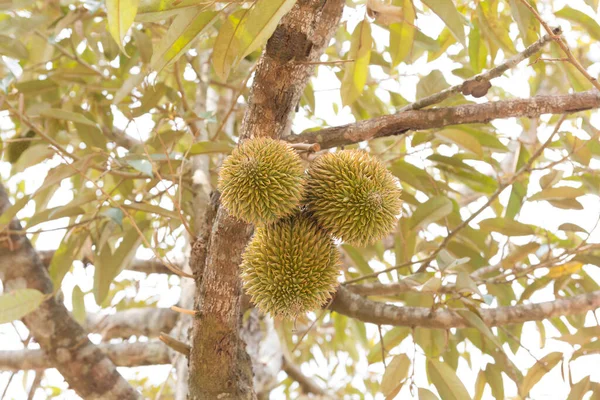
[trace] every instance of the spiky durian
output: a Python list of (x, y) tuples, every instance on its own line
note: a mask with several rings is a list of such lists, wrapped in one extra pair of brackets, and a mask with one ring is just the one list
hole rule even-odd
[(348, 243), (361, 246), (372, 243), (382, 238), (394, 229), (401, 210), (401, 191), (396, 182), (396, 178), (376, 159), (361, 151), (345, 150), (324, 155), (315, 160), (309, 169), (306, 185), (305, 201), (309, 211), (313, 214), (319, 224), (334, 236)]
[(327, 233), (321, 229), (313, 219), (304, 214), (297, 213), (272, 225), (257, 228), (243, 255), (241, 274), (246, 292), (260, 310), (274, 316), (292, 318), (306, 312), (320, 308), (328, 301), (337, 286), (340, 260), (338, 251), (333, 241)]
[(259, 225), (272, 223), (283, 217), (288, 216), (296, 210), (301, 200), (303, 192), (304, 170), (301, 159), (295, 151), (286, 143), (268, 138), (256, 138), (247, 140), (237, 147), (224, 162), (219, 175), (219, 188), (221, 192), (221, 202), (231, 215), (244, 221)]

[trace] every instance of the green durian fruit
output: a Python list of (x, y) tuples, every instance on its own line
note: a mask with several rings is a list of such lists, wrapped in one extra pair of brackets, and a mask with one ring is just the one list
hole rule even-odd
[(397, 222), (397, 217), (401, 212), (401, 191), (394, 176), (377, 160), (364, 152), (355, 150), (345, 150), (334, 153), (328, 153), (316, 159), (309, 168), (305, 192), (305, 204), (320, 225), (334, 236), (350, 244), (361, 246), (372, 243), (382, 238), (394, 230)]
[(220, 171), (218, 187), (221, 192), (221, 202), (231, 215), (241, 220), (258, 225), (274, 223), (279, 219), (292, 214), (298, 207), (303, 195), (304, 169), (300, 157), (287, 143), (269, 138), (256, 138), (247, 140), (237, 147), (224, 162)]
[(305, 214), (297, 213), (272, 225), (257, 228), (243, 255), (241, 277), (247, 294), (251, 296), (253, 303), (262, 311), (276, 317), (293, 318), (306, 312), (316, 310), (327, 303), (338, 284), (340, 258), (339, 253), (331, 237), (311, 218)]
[[(31, 144), (31, 140), (17, 140), (9, 142), (5, 149), (7, 161), (12, 164), (16, 163), (23, 153), (29, 148)], [(23, 139), (32, 138), (35, 136), (35, 132), (29, 130), (26, 134), (14, 139)]]

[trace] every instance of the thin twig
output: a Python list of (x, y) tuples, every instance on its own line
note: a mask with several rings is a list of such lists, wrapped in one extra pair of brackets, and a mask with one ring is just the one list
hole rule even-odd
[(558, 45), (563, 51), (570, 61), (577, 69), (580, 72), (584, 75), (586, 79), (590, 81), (593, 86), (600, 91), (600, 84), (597, 79), (591, 76), (587, 71), (579, 62), (573, 54), (564, 40), (560, 35), (560, 33), (556, 34), (554, 33), (552, 28), (543, 20), (535, 8), (526, 0), (520, 0), (522, 4), (530, 10), (538, 21), (540, 22), (548, 34), (552, 36), (555, 41)]
[[(544, 36), (534, 43), (529, 46), (522, 52), (514, 56), (498, 66), (487, 71), (479, 74), (469, 79), (458, 85), (455, 85), (440, 92), (424, 98), (401, 108), (399, 112), (411, 110), (417, 110), (431, 105), (440, 103), (455, 94), (461, 92), (464, 86), (470, 82), (485, 80), (489, 81), (500, 76), (506, 71), (514, 67), (522, 61), (538, 52), (554, 37), (552, 33)], [(555, 32), (560, 33), (560, 29), (556, 28)]]

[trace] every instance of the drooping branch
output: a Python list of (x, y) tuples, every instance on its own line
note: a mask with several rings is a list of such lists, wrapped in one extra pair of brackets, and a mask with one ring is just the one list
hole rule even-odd
[[(239, 266), (243, 250), (251, 234), (251, 227), (228, 216), (227, 211), (220, 207), (206, 245), (206, 258), (197, 262), (205, 267), (199, 272), (194, 263), (190, 264), (196, 275), (197, 294), (194, 302), (198, 313), (192, 328), (192, 349), (189, 362), (189, 399), (225, 398), (250, 399), (255, 397), (252, 388), (252, 372), (250, 362), (239, 334), (242, 289), (239, 277)], [(287, 15), (283, 18), (267, 43), (266, 48), (258, 63), (240, 135), (242, 141), (252, 137), (265, 136), (278, 138), (289, 131), (294, 109), (315, 66), (305, 63), (318, 60), (337, 27), (344, 4), (344, 0), (304, 0), (296, 3)]]
[(600, 104), (600, 92), (593, 90), (567, 95), (538, 96), (527, 99), (519, 99), (430, 109), (400, 112), (393, 115), (383, 116), (337, 127), (333, 127), (320, 130), (304, 132), (300, 134), (287, 136), (283, 139), (293, 143), (317, 143), (324, 149), (352, 144), (381, 137), (400, 135), (409, 131), (438, 128), (453, 125), (476, 123), (486, 123), (496, 119), (503, 119), (513, 117), (537, 117), (544, 114), (564, 114), (599, 108)]
[[(132, 367), (152, 365), (169, 364), (171, 363), (168, 353), (168, 347), (159, 341), (153, 341), (149, 342), (121, 343), (114, 344), (104, 343), (97, 345), (98, 349), (112, 361), (116, 366), (125, 367)], [(23, 370), (41, 370), (55, 367), (54, 363), (46, 354), (43, 350), (35, 350), (26, 349), (20, 350), (0, 351), (0, 370), (10, 370), (14, 371)]]
[[(85, 331), (72, 317), (64, 305), (53, 296), (53, 286), (47, 271), (31, 244), (25, 235), (10, 234), (0, 233), (0, 275), (6, 292), (25, 287), (38, 290), (43, 293), (50, 295), (37, 309), (25, 316), (22, 320), (47, 356), (69, 384), (81, 397), (88, 399), (138, 399), (140, 396), (118, 372), (115, 366), (97, 346), (90, 342)], [(0, 214), (10, 207), (10, 201), (4, 188), (0, 183)], [(9, 231), (16, 232), (21, 230), (21, 223), (15, 219), (9, 224)]]
[[(340, 287), (330, 307), (333, 311), (361, 321), (381, 325), (388, 325), (448, 329), (470, 327), (469, 323), (454, 310), (450, 309), (440, 309), (433, 311), (429, 308), (419, 307), (400, 307), (395, 305), (372, 301), (350, 291), (344, 287)], [(589, 293), (541, 303), (511, 306), (486, 309), (478, 309), (482, 319), (487, 326), (495, 326), (522, 323), (528, 321), (538, 321), (559, 316), (567, 316), (585, 313), (600, 307), (600, 290)]]

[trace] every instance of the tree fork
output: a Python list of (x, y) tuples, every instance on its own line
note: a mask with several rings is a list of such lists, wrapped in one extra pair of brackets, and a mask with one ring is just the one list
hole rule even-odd
[[(196, 273), (197, 290), (195, 304), (198, 313), (193, 323), (190, 360), (189, 399), (254, 399), (255, 395), (252, 386), (252, 372), (250, 359), (245, 350), (245, 345), (239, 335), (240, 325), (242, 289), (239, 274), (241, 255), (252, 232), (251, 226), (229, 217), (224, 209), (220, 208), (218, 212), (208, 240), (205, 244), (206, 260), (196, 260), (201, 266), (190, 265)], [(258, 65), (240, 135), (241, 140), (262, 136), (277, 138), (289, 133), (294, 110), (314, 68), (309, 62), (317, 61), (329, 42), (339, 22), (344, 4), (344, 0), (298, 0), (292, 9), (282, 20), (268, 42)]]

